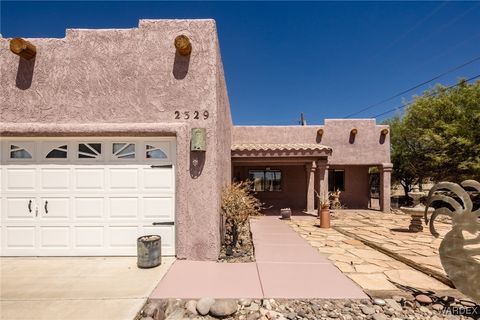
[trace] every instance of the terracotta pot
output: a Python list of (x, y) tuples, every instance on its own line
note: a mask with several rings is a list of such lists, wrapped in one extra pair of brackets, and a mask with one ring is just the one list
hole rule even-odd
[(320, 212), (320, 228), (330, 228), (330, 209), (328, 208), (322, 208)]

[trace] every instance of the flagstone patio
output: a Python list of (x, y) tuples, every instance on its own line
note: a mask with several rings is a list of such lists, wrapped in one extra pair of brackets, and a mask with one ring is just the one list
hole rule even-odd
[[(363, 243), (367, 241), (373, 243), (383, 249), (397, 254), (421, 265), (422, 267), (445, 275), (437, 252), (442, 238), (434, 238), (429, 232), (427, 227), (423, 232), (415, 233), (406, 233), (411, 216), (380, 213), (368, 210), (340, 210), (332, 213), (332, 229), (322, 229), (318, 227), (318, 219), (313, 215), (294, 216), (288, 224), (311, 244), (315, 247), (331, 261), (345, 274), (359, 285), (366, 291), (375, 295), (374, 291), (394, 291), (399, 289), (392, 282), (422, 290), (432, 290), (438, 292), (452, 292), (452, 288), (420, 271), (390, 256), (376, 250)], [(443, 235), (451, 229), (447, 223), (436, 223), (437, 230)]]
[(417, 233), (413, 233), (407, 232), (410, 221), (410, 215), (385, 214), (372, 211), (347, 210), (334, 213), (335, 226), (345, 231), (354, 232), (356, 236), (376, 244), (387, 250), (389, 250), (439, 273), (446, 275), (440, 261), (438, 249), (443, 238), (446, 233), (451, 230), (451, 225), (438, 220), (435, 223), (436, 230), (440, 233), (440, 237), (436, 238), (430, 234), (428, 226), (424, 226), (424, 230)]

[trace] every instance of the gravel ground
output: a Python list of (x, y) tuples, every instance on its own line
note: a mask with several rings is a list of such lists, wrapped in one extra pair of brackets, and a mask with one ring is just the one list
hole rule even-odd
[[(258, 300), (246, 299), (232, 300), (203, 298), (199, 300), (167, 300), (150, 302), (150, 306), (144, 308), (138, 319), (144, 320), (183, 319), (205, 319), (266, 320), (303, 320), (329, 319), (350, 320), (364, 319), (369, 320), (424, 320), (429, 319), (433, 320), (448, 319), (480, 319), (480, 306), (476, 305), (470, 301), (461, 301), (448, 297), (429, 300), (424, 296), (416, 300), (407, 300), (402, 297), (395, 297), (391, 299), (353, 300), (298, 300), (270, 299)], [(454, 315), (447, 310), (455, 310), (465, 315)], [(157, 305), (159, 312), (150, 312), (156, 309), (151, 305)], [(474, 311), (477, 315), (471, 315)]]
[[(224, 244), (221, 249), (218, 260), (220, 262), (238, 263), (251, 262), (255, 262), (254, 252), (254, 248), (252, 240), (249, 221), (248, 221), (240, 228), (239, 233), (238, 242), (235, 248), (232, 248), (232, 252), (227, 256), (227, 246)], [(226, 225), (226, 244), (230, 241), (232, 236), (230, 230), (230, 226)]]

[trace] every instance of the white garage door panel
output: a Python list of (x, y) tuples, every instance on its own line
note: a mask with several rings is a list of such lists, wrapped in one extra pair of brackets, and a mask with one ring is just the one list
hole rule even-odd
[(98, 226), (100, 227), (94, 226), (88, 226), (84, 227), (76, 227), (75, 230), (74, 247), (104, 247), (104, 227)]
[(136, 250), (136, 239), (138, 238), (139, 230), (139, 226), (110, 226), (108, 230), (109, 234), (109, 242), (112, 247), (132, 248)]
[(53, 169), (47, 168), (42, 168), (40, 176), (40, 183), (41, 189), (48, 190), (68, 190), (70, 187), (70, 175), (71, 177), (70, 169), (66, 168), (57, 168)]
[[(175, 138), (149, 138), (147, 143), (138, 138), (91, 138), (87, 141), (79, 138), (64, 139), (40, 138), (36, 142), (26, 138), (5, 139), (1, 138), (2, 161), (0, 171), (1, 197), (0, 256), (71, 256), (136, 255), (138, 237), (149, 234), (159, 234), (162, 238), (162, 255), (175, 255), (175, 226), (170, 224), (175, 221)], [(169, 224), (152, 226), (152, 222), (166, 222)]]
[(5, 228), (6, 234), (6, 239), (5, 241), (9, 249), (10, 248), (14, 248), (18, 247), (23, 248), (35, 248), (35, 228), (33, 227), (9, 226)]
[[(35, 217), (35, 200), (29, 197), (15, 198), (6, 197), (3, 202), (5, 203), (4, 214), (7, 220), (26, 219), (33, 220)], [(30, 207), (32, 212), (29, 211), (29, 202), (31, 201)]]
[(101, 219), (104, 215), (104, 207), (105, 199), (102, 197), (76, 197), (74, 200), (74, 219), (87, 219), (96, 218)]
[(70, 227), (55, 227), (41, 226), (40, 229), (40, 246), (47, 248), (70, 248)]
[(145, 218), (150, 218), (154, 219), (156, 218), (167, 221), (173, 221), (173, 209), (174, 205), (172, 197), (150, 197), (142, 199), (144, 206), (143, 213)]
[(70, 198), (66, 197), (55, 197), (57, 198), (49, 197), (43, 197), (39, 209), (39, 216), (41, 220), (62, 219), (69, 219), (70, 215)]
[(110, 217), (115, 219), (118, 218), (131, 218), (138, 219), (138, 198), (117, 197), (113, 197), (109, 199), (110, 201)]
[(75, 186), (77, 189), (88, 190), (102, 190), (104, 187), (104, 168), (95, 168), (97, 169), (89, 168), (74, 168), (75, 174)]
[(127, 189), (134, 190), (138, 188), (138, 169), (134, 168), (130, 169), (113, 169), (113, 168), (109, 170), (110, 176), (110, 189)]
[(167, 191), (173, 191), (172, 186), (173, 188), (173, 178), (174, 180), (173, 171), (169, 168), (149, 168), (144, 170), (144, 178), (142, 186), (146, 189), (159, 189)]
[(30, 168), (26, 169), (20, 168), (10, 168), (6, 173), (6, 179), (7, 181), (6, 186), (6, 190), (10, 191), (11, 190), (15, 191), (16, 190), (35, 190), (35, 178), (36, 172), (35, 168)]

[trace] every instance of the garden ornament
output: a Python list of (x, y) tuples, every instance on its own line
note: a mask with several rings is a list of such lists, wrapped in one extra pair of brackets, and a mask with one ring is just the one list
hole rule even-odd
[[(437, 216), (442, 215), (446, 215), (450, 217), (452, 222), (452, 228), (444, 237), (440, 245), (439, 252), (442, 266), (457, 289), (477, 302), (480, 302), (480, 258), (475, 259), (475, 256), (480, 257), (480, 225), (479, 221), (480, 215), (480, 209), (473, 210), (473, 204), (469, 194), (464, 188), (470, 188), (480, 192), (480, 182), (473, 180), (464, 180), (460, 185), (452, 182), (441, 182), (436, 184), (429, 192), (424, 216), (426, 225), (428, 222), (431, 234), (438, 238), (439, 234), (435, 229), (434, 222)], [(427, 217), (429, 205), (436, 201), (445, 203), (449, 205), (435, 209), (432, 214), (429, 222)], [(456, 195), (457, 199), (449, 195), (434, 193), (440, 190), (448, 191)]]

